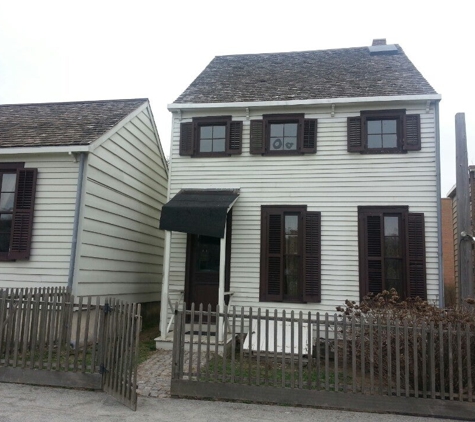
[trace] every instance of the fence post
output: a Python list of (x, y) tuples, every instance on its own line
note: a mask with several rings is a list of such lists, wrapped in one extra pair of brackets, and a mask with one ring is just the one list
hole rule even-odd
[(172, 379), (176, 380), (181, 379), (182, 375), (181, 369), (183, 366), (183, 362), (180, 361), (182, 356), (181, 349), (185, 346), (181, 344), (182, 334), (182, 326), (183, 312), (176, 308), (175, 311), (174, 331), (173, 350), (173, 358)]

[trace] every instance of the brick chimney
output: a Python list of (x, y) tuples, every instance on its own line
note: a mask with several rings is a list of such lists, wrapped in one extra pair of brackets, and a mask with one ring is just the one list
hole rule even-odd
[(373, 39), (372, 47), (373, 46), (382, 45), (386, 45), (386, 39), (384, 38), (380, 39)]

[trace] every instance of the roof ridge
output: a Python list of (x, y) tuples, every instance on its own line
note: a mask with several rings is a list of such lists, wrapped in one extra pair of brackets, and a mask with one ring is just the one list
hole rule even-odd
[(25, 106), (45, 105), (56, 105), (79, 104), (105, 103), (120, 102), (126, 102), (141, 101), (145, 102), (150, 100), (147, 98), (133, 98), (131, 99), (121, 99), (99, 100), (94, 100), (72, 101), (65, 101), (49, 102), (27, 103), (18, 103), (4, 104), (0, 104), (0, 107)]
[[(263, 56), (278, 55), (295, 54), (306, 53), (325, 52), (334, 51), (353, 50), (368, 49), (370, 46), (362, 46), (358, 47), (345, 47), (325, 49), (307, 50), (282, 51), (280, 52), (246, 53), (218, 55), (214, 58), (231, 57), (254, 56)], [(390, 45), (395, 45), (399, 50), (403, 51), (399, 44), (387, 44)]]

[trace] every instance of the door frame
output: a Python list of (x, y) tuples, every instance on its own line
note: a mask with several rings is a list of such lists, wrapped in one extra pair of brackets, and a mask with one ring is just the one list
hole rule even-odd
[[(197, 235), (187, 234), (186, 255), (185, 278), (184, 301), (188, 309), (191, 297), (192, 270), (193, 266), (192, 259), (193, 253), (192, 249), (193, 245), (192, 237)], [(232, 209), (230, 209), (227, 215), (226, 224), (226, 236), (225, 259), (225, 292), (228, 292), (230, 288), (231, 252), (232, 230)], [(230, 296), (226, 294), (225, 299), (225, 304), (228, 305)]]

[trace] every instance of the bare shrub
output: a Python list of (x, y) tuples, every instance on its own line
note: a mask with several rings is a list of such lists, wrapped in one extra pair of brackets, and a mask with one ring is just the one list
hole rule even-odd
[[(466, 299), (467, 306), (455, 309), (442, 309), (419, 298), (401, 299), (395, 289), (375, 295), (368, 295), (358, 304), (353, 301), (346, 300), (344, 306), (337, 307), (342, 319), (344, 314), (346, 320), (354, 320), (354, 324), (346, 325), (348, 338), (352, 339), (348, 352), (350, 354), (354, 352), (363, 360), (367, 370), (372, 367), (376, 375), (376, 379), (381, 377), (391, 390), (396, 383), (404, 387), (409, 379), (411, 394), (423, 390), (430, 391), (435, 386), (436, 391), (444, 397), (448, 394), (466, 394), (470, 376), (473, 384), (475, 377), (475, 299)], [(395, 364), (399, 356), (399, 365)]]

